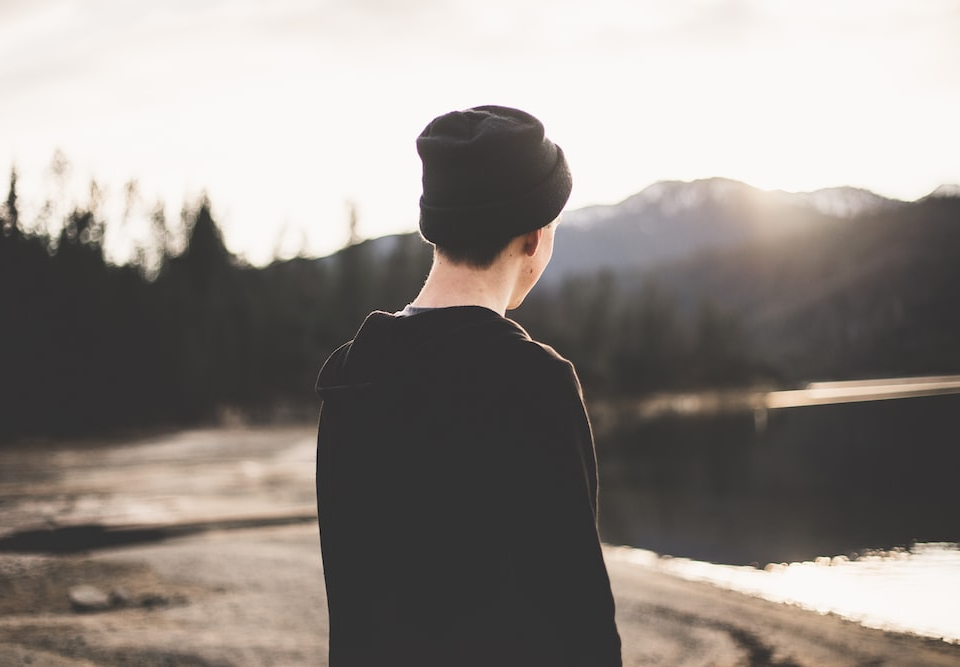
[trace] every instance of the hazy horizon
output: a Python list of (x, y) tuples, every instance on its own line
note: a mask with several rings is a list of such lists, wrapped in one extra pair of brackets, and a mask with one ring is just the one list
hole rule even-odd
[(17, 166), (23, 214), (28, 221), (46, 198), (59, 193), (48, 167), (58, 149), (72, 164), (63, 193), (67, 202), (85, 202), (91, 178), (103, 186), (108, 219), (123, 215), (126, 182), (138, 180), (139, 194), (127, 233), (136, 234), (137, 220), (160, 198), (170, 219), (205, 190), (231, 250), (259, 264), (276, 250), (322, 255), (340, 248), (347, 238), (347, 201), (356, 203), (362, 237), (415, 230), (420, 170), (413, 139), (431, 118), (448, 110), (491, 102), (522, 107), (538, 115), (569, 157), (576, 179), (569, 209), (618, 202), (658, 181), (726, 177), (766, 190), (810, 191), (828, 187), (857, 186), (894, 199), (913, 200), (960, 178), (953, 156), (960, 151), (954, 120), (960, 113), (960, 90), (948, 84), (960, 59), (960, 6), (946, 0), (830, 3), (825, 0), (797, 5), (748, 0), (630, 3), (604, 0), (587, 8), (571, 0), (514, 7), (501, 0), (483, 5), (423, 0), (397, 7), (381, 1), (314, 3), (298, 0), (269, 4), (215, 0), (136, 7), (118, 1), (49, 0), (0, 4), (0, 79), (5, 99), (0, 115), (0, 169)]

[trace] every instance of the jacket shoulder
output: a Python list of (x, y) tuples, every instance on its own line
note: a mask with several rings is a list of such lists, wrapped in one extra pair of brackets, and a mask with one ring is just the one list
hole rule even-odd
[(520, 333), (505, 341), (500, 350), (503, 354), (503, 359), (512, 369), (512, 373), (523, 386), (539, 388), (552, 395), (563, 394), (573, 389), (582, 399), (582, 389), (573, 364), (549, 345), (533, 339), (518, 326)]
[(335, 387), (343, 384), (342, 376), (342, 372), (353, 344), (353, 339), (344, 343), (330, 354), (321, 367), (315, 383), (315, 391), (321, 394), (321, 388)]

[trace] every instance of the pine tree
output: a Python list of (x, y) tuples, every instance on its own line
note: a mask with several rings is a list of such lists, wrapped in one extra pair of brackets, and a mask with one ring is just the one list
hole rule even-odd
[(17, 191), (17, 173), (15, 167), (12, 167), (10, 172), (9, 189), (2, 217), (0, 221), (0, 242), (7, 238), (15, 243), (20, 234), (19, 223), (19, 212), (17, 202), (18, 198)]

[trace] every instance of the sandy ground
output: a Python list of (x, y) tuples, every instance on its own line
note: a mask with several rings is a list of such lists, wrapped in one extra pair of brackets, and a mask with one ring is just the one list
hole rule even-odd
[[(106, 665), (254, 667), (326, 665), (327, 620), (316, 524), (312, 514), (312, 433), (303, 431), (205, 431), (158, 437), (126, 445), (34, 447), (27, 451), (0, 451), (0, 667)], [(632, 563), (613, 547), (606, 554), (617, 604), (625, 665), (704, 666), (960, 666), (960, 645), (868, 629), (844, 620), (741, 595), (706, 584), (682, 580), (651, 564)], [(57, 556), (10, 551), (9, 537), (29, 527), (106, 526), (116, 545)], [(71, 599), (78, 586), (91, 586), (108, 598), (100, 611), (80, 610)], [(131, 524), (161, 526), (150, 533), (128, 531)], [(136, 540), (119, 546), (127, 536)]]
[[(89, 665), (281, 666), (326, 665), (326, 612), (315, 525), (304, 524), (206, 532), (160, 542), (65, 556), (0, 555), (0, 665), (47, 665), (51, 667)], [(625, 561), (612, 549), (607, 556), (616, 597), (625, 665), (718, 666), (848, 666), (960, 665), (960, 646), (868, 629), (847, 621), (749, 597), (701, 583), (684, 581), (653, 567)], [(108, 592), (121, 591), (122, 601), (106, 611), (82, 612), (72, 609), (69, 590), (84, 583)]]

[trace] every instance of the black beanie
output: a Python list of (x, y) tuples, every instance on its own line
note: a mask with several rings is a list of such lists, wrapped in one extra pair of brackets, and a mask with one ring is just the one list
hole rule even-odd
[(417, 139), (417, 149), (423, 164), (423, 193), (420, 199), (420, 230), (425, 239), (440, 246), (462, 246), (473, 241), (506, 240), (545, 226), (560, 214), (572, 190), (572, 177), (562, 150), (546, 138), (542, 123), (532, 115), (516, 109), (498, 106), (481, 106), (447, 113), (432, 120)]

